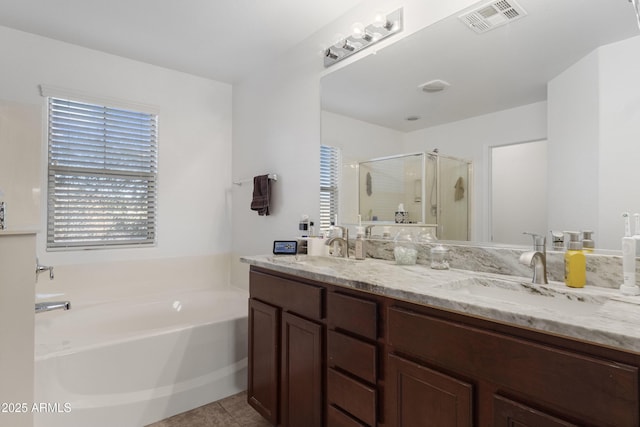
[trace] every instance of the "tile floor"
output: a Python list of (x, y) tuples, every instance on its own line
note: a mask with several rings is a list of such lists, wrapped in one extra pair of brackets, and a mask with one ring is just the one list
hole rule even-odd
[(152, 424), (146, 427), (268, 427), (271, 425), (246, 403), (247, 399), (246, 392), (242, 392), (219, 401), (208, 404), (192, 410), (166, 419)]

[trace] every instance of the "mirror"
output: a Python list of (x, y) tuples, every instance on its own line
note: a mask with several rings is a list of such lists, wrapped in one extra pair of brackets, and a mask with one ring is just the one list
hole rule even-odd
[(362, 216), (362, 220), (372, 224), (381, 223), (425, 223), (423, 196), (423, 183), (425, 179), (425, 153), (418, 153), (381, 158), (360, 162), (358, 166), (359, 174), (359, 212)]
[[(406, 153), (439, 151), (443, 154), (473, 161), (474, 191), (471, 200), (471, 241), (530, 245), (526, 235), (502, 233), (499, 242), (492, 238), (494, 228), (491, 199), (491, 148), (534, 141), (547, 141), (547, 172), (536, 169), (518, 171), (533, 176), (545, 174), (547, 179), (533, 179), (524, 186), (507, 188), (507, 194), (526, 194), (532, 186), (545, 185), (534, 190), (547, 194), (546, 219), (535, 229), (522, 230), (548, 234), (550, 229), (569, 230), (594, 229), (597, 248), (619, 249), (622, 230), (621, 211), (640, 212), (640, 198), (631, 199), (622, 183), (640, 182), (640, 170), (630, 159), (638, 157), (640, 134), (640, 90), (637, 80), (640, 67), (640, 34), (632, 4), (625, 0), (516, 0), (524, 12), (521, 18), (478, 35), (458, 17), (488, 4), (482, 2), (406, 37), (387, 47), (325, 75), (321, 82), (322, 122), (322, 144), (341, 147), (344, 177), (353, 174), (358, 163), (368, 159)], [(346, 222), (355, 222), (358, 208), (353, 201), (340, 199), (341, 218)], [(446, 82), (444, 91), (424, 92), (420, 85), (438, 79)], [(354, 190), (341, 188), (342, 194), (352, 195)]]
[[(394, 224), (400, 226), (411, 224), (430, 229), (433, 235), (440, 239), (451, 240), (469, 240), (470, 232), (470, 203), (472, 162), (433, 153), (413, 153), (368, 160), (358, 164), (359, 177), (358, 210), (365, 222), (370, 225), (387, 225)], [(341, 185), (346, 186), (352, 185), (344, 180)]]

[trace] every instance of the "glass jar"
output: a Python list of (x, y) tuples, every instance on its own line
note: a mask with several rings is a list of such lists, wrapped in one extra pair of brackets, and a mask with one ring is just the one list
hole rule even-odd
[(422, 228), (420, 232), (417, 237), (417, 243), (433, 243), (438, 240), (437, 239), (429, 228)]
[(431, 249), (430, 253), (431, 255), (431, 268), (438, 270), (445, 270), (449, 269), (448, 254), (449, 250), (440, 244)]
[(396, 264), (403, 265), (411, 265), (416, 264), (417, 256), (418, 251), (411, 233), (405, 229), (401, 229), (396, 236), (394, 240), (394, 255)]

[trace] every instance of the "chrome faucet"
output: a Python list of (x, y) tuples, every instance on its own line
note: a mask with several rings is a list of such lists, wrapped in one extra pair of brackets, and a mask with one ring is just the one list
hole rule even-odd
[(523, 234), (532, 235), (534, 250), (522, 253), (519, 260), (520, 263), (533, 267), (533, 276), (532, 283), (541, 284), (548, 284), (546, 258), (546, 237), (534, 233), (524, 232)]
[[(341, 253), (343, 258), (348, 258), (349, 241), (348, 232), (348, 228), (341, 226), (333, 226), (336, 228), (341, 230), (342, 237), (337, 237), (339, 236), (332, 237), (327, 240), (326, 245), (330, 246), (335, 242), (337, 242), (340, 248)], [(338, 256), (335, 253), (334, 256)]]
[(36, 259), (36, 279), (40, 273), (47, 271), (49, 272), (49, 279), (52, 280), (54, 279), (54, 267), (52, 266), (45, 266), (40, 264), (37, 258)]
[(365, 238), (371, 238), (372, 234), (372, 228), (375, 226), (373, 225), (369, 225), (365, 227)]
[(62, 309), (63, 310), (67, 310), (71, 309), (71, 303), (68, 301), (57, 301), (53, 302), (44, 302), (35, 304), (35, 313), (38, 313), (50, 311)]

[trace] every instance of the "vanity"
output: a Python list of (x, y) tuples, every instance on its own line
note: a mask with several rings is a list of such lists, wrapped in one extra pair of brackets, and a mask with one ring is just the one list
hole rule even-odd
[(250, 266), (248, 403), (275, 426), (484, 426), (604, 426), (627, 427), (640, 425), (639, 389), (640, 345), (640, 297), (620, 298), (616, 290), (592, 287), (572, 290), (558, 283), (535, 285), (527, 278), (460, 270), (436, 271), (423, 265), (399, 266), (390, 261), (369, 258), (364, 261), (320, 257), (267, 255), (242, 258)]

